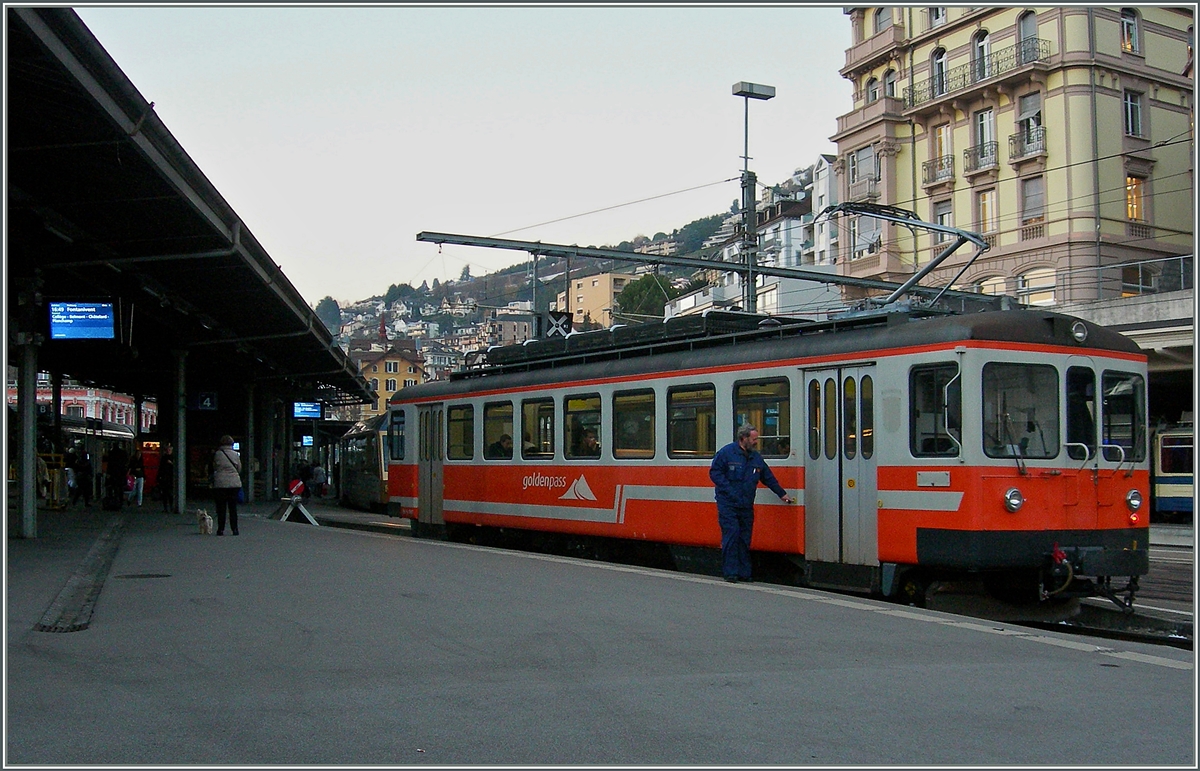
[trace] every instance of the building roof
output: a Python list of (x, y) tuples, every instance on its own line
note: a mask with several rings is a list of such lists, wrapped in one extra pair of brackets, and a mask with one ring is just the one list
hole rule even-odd
[[(7, 8), (8, 264), (9, 329), (44, 337), (38, 351), (39, 368), (132, 393), (161, 393), (169, 386), (176, 351), (185, 351), (189, 373), (202, 373), (206, 383), (239, 387), (251, 381), (272, 381), (289, 390), (335, 403), (368, 402), (371, 390), (324, 325), (235, 212), (181, 146), (75, 12), (67, 8)], [(117, 319), (117, 341), (66, 341), (49, 339), (46, 302), (61, 299), (112, 301)]]

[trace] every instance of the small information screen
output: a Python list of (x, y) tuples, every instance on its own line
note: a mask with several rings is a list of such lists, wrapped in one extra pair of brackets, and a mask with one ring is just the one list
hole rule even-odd
[(114, 305), (108, 302), (50, 302), (50, 339), (62, 340), (79, 339), (114, 339)]
[(293, 402), (293, 419), (323, 419), (322, 404), (319, 402)]

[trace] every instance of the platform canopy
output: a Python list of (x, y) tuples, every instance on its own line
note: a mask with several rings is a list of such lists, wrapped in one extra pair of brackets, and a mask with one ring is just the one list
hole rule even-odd
[[(374, 397), (368, 384), (287, 277), (175, 138), (73, 10), (66, 8), (8, 8), (7, 14), (6, 257), (10, 365), (15, 363), (14, 349), (31, 340), (38, 341), (38, 368), (131, 394), (155, 394), (183, 351), (188, 373), (215, 390), (252, 382), (334, 404), (367, 403)], [(112, 303), (115, 339), (60, 340), (50, 338), (50, 303), (62, 301)]]

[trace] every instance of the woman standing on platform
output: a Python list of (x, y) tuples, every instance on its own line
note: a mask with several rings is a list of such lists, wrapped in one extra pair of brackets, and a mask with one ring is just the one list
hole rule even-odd
[(225, 434), (220, 440), (218, 449), (214, 452), (212, 465), (213, 471), (213, 490), (217, 516), (217, 536), (223, 535), (226, 522), (226, 514), (227, 508), (232, 535), (238, 535), (237, 507), (237, 496), (242, 484), (241, 477), (242, 466), (239, 453), (233, 449), (233, 438)]

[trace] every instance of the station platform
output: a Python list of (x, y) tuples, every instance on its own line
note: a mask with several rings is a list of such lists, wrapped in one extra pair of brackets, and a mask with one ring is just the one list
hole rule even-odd
[[(378, 537), (389, 518), (311, 501), (306, 505), (323, 527), (271, 519), (278, 504), (241, 506), (240, 536), (201, 536), (193, 515), (142, 509), (42, 512), (38, 539), (7, 539), (7, 764), (466, 765), (602, 764), (643, 765), (1195, 765), (1195, 666), (1192, 652), (1148, 644), (1082, 638), (829, 593), (764, 584), (730, 584), (704, 576), (411, 538)], [(1088, 720), (1063, 720), (1087, 704)]]

